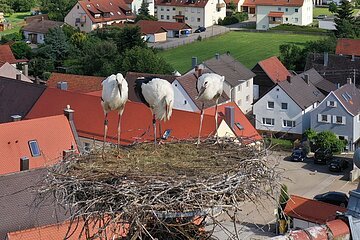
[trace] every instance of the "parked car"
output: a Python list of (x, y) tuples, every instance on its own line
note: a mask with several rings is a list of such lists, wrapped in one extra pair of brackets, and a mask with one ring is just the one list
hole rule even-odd
[(304, 161), (304, 160), (306, 157), (306, 155), (303, 149), (301, 148), (296, 148), (298, 149), (294, 149), (291, 155), (291, 160), (294, 161)]
[(314, 197), (314, 201), (315, 200), (331, 204), (343, 207), (347, 207), (349, 199), (347, 195), (345, 193), (332, 191), (331, 192), (327, 192), (322, 194), (319, 194)]
[(337, 159), (333, 159), (330, 163), (329, 166), (329, 170), (331, 171), (340, 172), (348, 167), (348, 162), (346, 160), (338, 158), (335, 158)]
[(321, 14), (322, 15), (318, 15), (317, 18), (318, 19), (323, 19), (327, 18), (327, 15)]
[(195, 32), (196, 33), (198, 33), (206, 31), (206, 28), (204, 27), (200, 27), (196, 29)]
[(314, 159), (314, 163), (319, 163), (326, 164), (326, 162), (332, 159), (333, 155), (331, 150), (329, 149), (317, 149), (315, 152)]

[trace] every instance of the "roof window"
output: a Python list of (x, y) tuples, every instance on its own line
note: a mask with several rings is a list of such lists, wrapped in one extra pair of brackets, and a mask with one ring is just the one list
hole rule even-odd
[(109, 14), (113, 16), (115, 14), (113, 12), (109, 12), (111, 13)]
[(118, 15), (122, 15), (121, 14), (118, 10), (117, 14), (118, 12)]
[(345, 92), (345, 93), (348, 98), (348, 99), (352, 99), (351, 95), (347, 92)]
[(342, 94), (342, 96), (347, 103), (349, 100), (347, 96), (348, 95)]
[(31, 154), (33, 157), (37, 157), (41, 155), (40, 150), (38, 144), (39, 143), (35, 140), (32, 140), (28, 142), (31, 153)]
[(235, 124), (237, 127), (238, 128), (241, 130), (244, 130), (244, 127), (238, 122), (235, 123)]

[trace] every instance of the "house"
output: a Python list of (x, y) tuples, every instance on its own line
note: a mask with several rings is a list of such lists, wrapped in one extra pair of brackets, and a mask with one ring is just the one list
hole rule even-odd
[[(101, 84), (105, 77), (90, 76), (70, 74), (58, 73), (53, 72), (50, 76), (46, 83), (47, 87), (57, 88), (74, 92), (85, 93), (93, 92), (102, 90), (102, 86)], [(101, 92), (100, 95), (98, 96), (101, 96)]]
[(24, 18), (24, 19), (26, 23), (27, 24), (28, 24), (33, 21), (36, 20), (38, 21), (42, 19), (45, 20), (49, 20), (48, 14), (36, 14), (38, 15), (29, 16)]
[(270, 28), (277, 26), (281, 24), (289, 24), (303, 26), (311, 24), (313, 20), (313, 7), (312, 0), (250, 0), (256, 7), (255, 14), (256, 12), (256, 30), (267, 30)]
[[(149, 36), (146, 37), (151, 41), (149, 42), (154, 42), (153, 39), (157, 39), (155, 37), (160, 38), (160, 41), (166, 41), (167, 37), (172, 38), (176, 37), (180, 38), (182, 36), (186, 36), (191, 33), (192, 29), (191, 26), (185, 23), (172, 22), (160, 21), (140, 20), (136, 25), (140, 26), (141, 30), (141, 32)], [(164, 29), (166, 33), (166, 34), (163, 33)]]
[(46, 20), (42, 18), (41, 19), (32, 21), (23, 27), (22, 30), (24, 36), (27, 41), (29, 41), (34, 44), (43, 44), (44, 42), (45, 36), (49, 31), (49, 30), (54, 28), (61, 27), (65, 24), (62, 22), (47, 20)]
[[(43, 94), (26, 117), (28, 119), (57, 115), (61, 114), (65, 106), (70, 105), (75, 112), (74, 117), (74, 122), (82, 145), (88, 150), (93, 144), (102, 143), (104, 132), (104, 114), (101, 106), (99, 97), (87, 94), (83, 94), (60, 90), (53, 88), (47, 88)], [(128, 145), (136, 142), (153, 141), (153, 131), (149, 131), (152, 127), (152, 115), (150, 109), (144, 104), (136, 102), (128, 101), (125, 107), (125, 110), (122, 116), (121, 137), (121, 144)], [(175, 139), (179, 140), (186, 139), (193, 139), (197, 138), (200, 124), (200, 114), (198, 113), (178, 110), (174, 109), (170, 120), (165, 122), (161, 122), (162, 135), (167, 129), (171, 129), (169, 140)], [(117, 143), (117, 130), (118, 112), (110, 112), (108, 116), (109, 127), (108, 132), (108, 142)], [(215, 133), (215, 120), (213, 116), (205, 115), (202, 130), (202, 137), (207, 137)]]
[[(142, 4), (144, 0), (125, 0), (125, 2), (129, 8), (133, 13), (138, 14), (138, 10), (140, 9), (141, 5)], [(154, 16), (154, 12), (155, 2), (152, 0), (145, 0), (145, 1), (148, 5), (149, 14), (153, 16)]]
[(336, 54), (343, 55), (360, 57), (360, 39), (348, 39), (342, 38), (337, 40), (336, 53)]
[(167, 31), (156, 21), (150, 21), (142, 20), (137, 23), (137, 24), (140, 28), (141, 33), (143, 37), (144, 41), (152, 43), (161, 42), (163, 42), (167, 40)]
[(360, 90), (353, 85), (350, 80), (349, 83), (330, 93), (318, 106), (318, 107), (311, 112), (311, 128), (317, 132), (320, 132), (328, 130), (336, 134), (341, 139), (346, 139), (348, 143), (347, 150), (353, 151), (359, 147), (360, 129)]
[[(187, 111), (197, 112), (201, 110), (202, 106), (202, 102), (196, 99), (198, 95), (197, 88), (196, 89), (197, 80), (199, 76), (204, 73), (210, 73), (211, 71), (207, 69), (196, 68), (191, 71), (187, 73), (182, 76), (176, 78), (176, 80), (172, 83), (174, 90), (174, 99), (175, 97), (174, 108), (179, 109)], [(230, 101), (230, 99), (224, 92), (219, 99), (219, 104)], [(204, 107), (205, 109), (210, 107), (215, 106), (215, 101), (213, 102), (205, 102)]]
[[(341, 55), (332, 54), (326, 53), (309, 53), (306, 60), (305, 70), (313, 68), (326, 79), (335, 84), (343, 85), (347, 83), (347, 79), (350, 78), (353, 80), (360, 79), (360, 57), (355, 56)], [(358, 87), (360, 82), (356, 81), (356, 84)]]
[(321, 75), (313, 68), (310, 69), (298, 75), (299, 76), (305, 80), (305, 79), (309, 79), (310, 82), (319, 90), (326, 96), (327, 95), (332, 91), (336, 90), (337, 89), (337, 85), (327, 80)]
[(267, 59), (263, 60), (259, 62), (253, 67), (252, 72), (254, 72), (256, 76), (254, 78), (254, 98), (255, 100), (261, 97), (271, 89), (274, 85), (278, 83), (286, 80), (288, 76), (292, 76), (292, 75), (281, 62), (276, 56), (274, 56)]
[(20, 80), (26, 82), (32, 83), (32, 81), (20, 71), (13, 66), (7, 62), (0, 66), (0, 76), (3, 77), (7, 78)]
[(242, 12), (245, 12), (249, 14), (254, 15), (256, 10), (256, 6), (253, 0), (244, 0), (244, 1), (241, 5)]
[(15, 118), (13, 122), (5, 123), (0, 124), (0, 153), (0, 174), (5, 174), (22, 171), (30, 169), (43, 167), (51, 165), (59, 161), (63, 156), (63, 151), (72, 149), (77, 150), (77, 144), (68, 119), (63, 115), (55, 116), (40, 118), (29, 120), (22, 120)]
[(325, 97), (311, 82), (308, 77), (304, 79), (298, 75), (292, 77), (288, 76), (286, 81), (279, 82), (256, 102), (254, 104), (253, 109), (253, 113), (255, 117), (255, 125), (257, 130), (274, 132), (287, 133), (290, 137), (292, 136), (297, 137), (310, 127), (310, 112), (317, 107), (317, 106)]
[[(4, 45), (0, 45), (0, 66), (1, 66), (7, 62), (13, 66), (16, 67), (17, 64), (20, 64), (24, 66), (24, 73), (27, 77), (27, 66), (28, 60), (26, 59), (16, 59), (11, 49), (10, 45), (6, 45), (8, 44)], [(25, 68), (26, 65), (26, 70)]]
[(226, 5), (224, 0), (155, 0), (155, 15), (160, 21), (175, 22), (186, 23), (193, 28), (204, 27), (208, 27), (213, 25), (217, 23), (219, 19), (223, 19), (226, 15)]
[(224, 87), (224, 91), (231, 101), (236, 103), (244, 113), (248, 113), (252, 110), (253, 94), (253, 79), (255, 75), (252, 71), (247, 68), (234, 58), (228, 53), (223, 55), (216, 54), (214, 58), (208, 60), (203, 62), (202, 65), (207, 69), (222, 76), (225, 76)]
[(319, 19), (318, 22), (318, 27), (321, 29), (332, 30), (336, 30), (336, 25), (334, 19), (334, 17), (327, 17), (323, 19)]
[(342, 207), (310, 199), (295, 195), (291, 195), (289, 200), (287, 202), (284, 212), (285, 214), (293, 219), (293, 229), (303, 229), (318, 225), (326, 224), (328, 221), (335, 220), (337, 211), (338, 212), (346, 213), (347, 209)]
[(27, 114), (38, 99), (41, 95), (45, 89), (45, 86), (26, 82), (24, 81), (17, 81), (13, 79), (2, 77), (0, 77), (0, 123), (10, 122), (14, 120), (12, 116), (17, 115), (23, 117)]
[(122, 23), (135, 20), (135, 16), (127, 5), (123, 0), (93, 0), (89, 1), (85, 0), (79, 0), (73, 7), (65, 17), (65, 23), (77, 28), (81, 31), (90, 32), (98, 28), (101, 28), (108, 25), (112, 25), (114, 23)]
[[(68, 218), (68, 214), (64, 208), (55, 206), (53, 196), (49, 196), (41, 201), (36, 190), (40, 181), (47, 175), (47, 169), (40, 168), (32, 170), (3, 175), (0, 175), (0, 187), (1, 191), (0, 204), (1, 213), (0, 224), (0, 240), (8, 239), (7, 233), (17, 231), (21, 231), (27, 229), (61, 222)], [(23, 238), (29, 240), (32, 238)]]

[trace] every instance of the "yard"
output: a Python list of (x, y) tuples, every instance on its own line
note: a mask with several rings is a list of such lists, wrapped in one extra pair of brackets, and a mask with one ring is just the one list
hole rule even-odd
[(0, 32), (0, 36), (16, 32), (19, 32), (20, 28), (25, 25), (24, 17), (30, 16), (30, 12), (17, 12), (19, 13), (15, 13), (10, 16), (5, 16), (6, 20), (10, 22), (12, 24), (12, 28), (2, 32)]
[[(320, 15), (324, 15), (328, 16), (335, 15), (328, 10), (328, 7), (320, 8), (321, 7), (317, 7), (313, 8), (313, 17), (315, 18)], [(354, 14), (352, 15), (356, 15), (360, 10), (360, 9), (354, 9)]]
[(286, 43), (292, 43), (301, 46), (304, 42), (321, 38), (321, 36), (296, 34), (263, 33), (243, 32), (232, 32), (216, 37), (196, 42), (160, 52), (159, 54), (177, 70), (181, 73), (188, 71), (191, 67), (191, 57), (197, 57), (199, 63), (215, 56), (216, 52), (221, 54), (230, 51), (231, 55), (247, 67), (251, 68), (259, 61), (275, 55), (279, 55), (279, 45)]

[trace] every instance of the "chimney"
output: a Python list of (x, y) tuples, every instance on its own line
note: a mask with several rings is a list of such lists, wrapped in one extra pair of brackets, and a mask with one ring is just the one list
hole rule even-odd
[(84, 151), (82, 143), (81, 143), (75, 126), (74, 119), (74, 110), (71, 109), (70, 105), (67, 105), (65, 109), (64, 110), (64, 114), (67, 118), (69, 122), (72, 132), (74, 136), (75, 141), (80, 153), (83, 153)]
[(352, 84), (352, 79), (351, 78), (347, 78), (347, 84)]
[(27, 157), (21, 157), (20, 160), (20, 171), (24, 171), (29, 170), (29, 158)]
[(338, 89), (339, 89), (341, 85), (339, 84), (341, 83), (336, 83), (337, 90)]
[(22, 73), (26, 76), (28, 76), (28, 64), (23, 64), (22, 69)]
[(225, 109), (225, 120), (226, 122), (233, 131), (234, 129), (234, 107), (228, 106), (226, 106)]
[(328, 66), (328, 52), (324, 52), (324, 66)]
[(16, 74), (16, 80), (21, 80), (21, 74), (17, 73), (19, 74)]
[(353, 63), (355, 60), (355, 55), (353, 53), (351, 60)]
[(70, 107), (70, 105), (67, 105), (65, 109), (64, 110), (64, 115), (67, 117), (68, 121), (73, 121), (74, 119), (74, 109), (73, 111)]
[(63, 81), (59, 82), (57, 82), (57, 88), (61, 90), (68, 90), (68, 86), (67, 82)]
[(194, 67), (197, 66), (197, 57), (192, 57), (192, 68), (196, 68)]
[(217, 53), (215, 55), (216, 60), (219, 60), (220, 55), (221, 54)]
[(20, 121), (22, 117), (19, 115), (12, 115), (11, 117), (13, 122), (15, 122)]
[(304, 74), (304, 79), (307, 85), (308, 84), (309, 85), (310, 84), (309, 79), (309, 75), (308, 74)]
[(65, 160), (71, 157), (75, 154), (75, 149), (70, 149), (72, 150), (64, 150), (63, 153), (63, 160)]
[(286, 79), (290, 84), (291, 82), (291, 76), (289, 74), (286, 78)]

